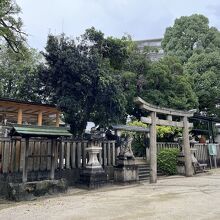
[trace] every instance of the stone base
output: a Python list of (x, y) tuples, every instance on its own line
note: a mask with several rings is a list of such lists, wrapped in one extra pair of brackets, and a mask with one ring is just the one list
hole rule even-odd
[(41, 196), (47, 194), (62, 193), (67, 191), (67, 182), (63, 179), (59, 179), (61, 180), (47, 180), (31, 182), (21, 183), (8, 183), (7, 188), (7, 199), (17, 201), (33, 200), (37, 196)]
[(138, 181), (139, 179), (138, 171), (138, 167), (135, 163), (135, 160), (131, 159), (132, 160), (118, 160), (117, 163), (118, 164), (115, 168), (114, 173), (114, 181), (120, 183), (134, 183)]
[[(183, 152), (180, 152), (177, 158), (177, 174), (182, 175), (186, 176), (184, 175), (186, 175), (185, 164), (185, 157)], [(193, 167), (192, 165), (192, 169), (193, 171)]]
[(107, 184), (107, 175), (103, 169), (101, 168), (94, 168), (92, 169), (86, 169), (82, 170), (80, 176), (79, 185), (84, 188), (93, 189), (95, 189), (103, 186)]
[(177, 165), (177, 174), (181, 175), (185, 175), (185, 166), (184, 165), (180, 166), (182, 165)]

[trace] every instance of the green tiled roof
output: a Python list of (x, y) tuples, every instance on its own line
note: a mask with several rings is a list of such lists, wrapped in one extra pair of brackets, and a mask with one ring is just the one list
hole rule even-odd
[(64, 127), (58, 127), (40, 126), (20, 125), (14, 125), (10, 133), (10, 135), (15, 136), (19, 135), (20, 136), (38, 137), (42, 137), (40, 136), (47, 137), (54, 137), (65, 136), (65, 137), (73, 135)]
[(142, 132), (146, 133), (144, 132), (148, 133), (149, 132), (149, 128), (145, 128), (136, 126), (122, 125), (112, 125), (111, 127), (116, 130), (132, 131), (135, 132)]

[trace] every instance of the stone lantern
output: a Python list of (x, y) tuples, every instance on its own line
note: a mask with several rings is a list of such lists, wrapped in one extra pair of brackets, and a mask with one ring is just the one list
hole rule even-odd
[(86, 148), (87, 153), (88, 151), (89, 158), (88, 163), (87, 163), (85, 168), (81, 171), (80, 178), (80, 184), (92, 189), (97, 188), (106, 184), (107, 182), (107, 175), (103, 168), (98, 159), (98, 154), (102, 152), (101, 142), (104, 138), (104, 131), (98, 131), (94, 129), (92, 129), (90, 134), (89, 134), (87, 138), (88, 140), (88, 148)]
[(89, 160), (87, 164), (86, 163), (86, 168), (88, 169), (92, 169), (96, 170), (99, 169), (103, 169), (99, 161), (98, 160), (98, 154), (101, 152), (102, 148), (100, 145), (100, 142), (95, 140), (91, 140), (89, 143), (89, 147), (87, 148), (86, 149), (87, 153), (88, 151), (89, 156)]

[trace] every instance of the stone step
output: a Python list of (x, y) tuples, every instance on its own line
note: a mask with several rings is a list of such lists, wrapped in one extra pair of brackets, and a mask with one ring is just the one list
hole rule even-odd
[(150, 171), (139, 171), (139, 175), (143, 174), (150, 173)]
[(140, 163), (136, 163), (136, 165), (141, 166), (150, 166), (150, 164), (144, 163), (138, 164)]
[(150, 167), (138, 167), (139, 170), (146, 170), (146, 171), (150, 170)]
[(138, 178), (142, 178), (149, 177), (149, 174), (142, 174), (138, 176), (140, 177)]
[(150, 170), (150, 167), (138, 167), (139, 170)]
[[(150, 171), (139, 171), (139, 175), (145, 174), (147, 174), (145, 173), (150, 174)], [(157, 175), (164, 175), (162, 171), (161, 173), (160, 169), (157, 173)]]
[(139, 172), (139, 177), (144, 176), (150, 176), (150, 173), (142, 173), (140, 174)]
[[(145, 180), (149, 180), (150, 174), (150, 165), (145, 163), (146, 164), (138, 164), (139, 175), (139, 179), (140, 181)], [(157, 170), (157, 175), (159, 176), (163, 176), (163, 173), (159, 170)]]
[(147, 164), (141, 164), (136, 166), (140, 167), (138, 168), (149, 167), (151, 166)]
[(143, 181), (149, 181), (149, 178), (142, 178), (138, 180), (142, 182)]
[(138, 164), (139, 176), (139, 181), (148, 181), (149, 179), (150, 172), (150, 168), (149, 164), (146, 164), (146, 162), (144, 163)]

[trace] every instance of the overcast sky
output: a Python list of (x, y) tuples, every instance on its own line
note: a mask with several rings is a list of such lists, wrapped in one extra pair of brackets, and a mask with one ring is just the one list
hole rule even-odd
[(138, 40), (144, 39), (159, 38), (163, 36), (166, 27), (173, 25), (175, 18), (186, 15), (190, 15), (194, 13), (202, 14), (208, 17), (211, 25), (220, 29), (220, 0), (134, 0), (17, 0), (18, 5), (22, 8), (22, 12), (21, 16), (24, 23), (24, 30), (29, 34), (28, 39), (29, 45), (40, 50), (44, 49), (46, 42), (48, 33), (57, 34), (63, 32), (72, 37), (76, 37), (84, 33), (85, 29), (93, 26), (103, 32), (108, 36), (122, 37), (126, 33), (131, 35), (133, 39)]

